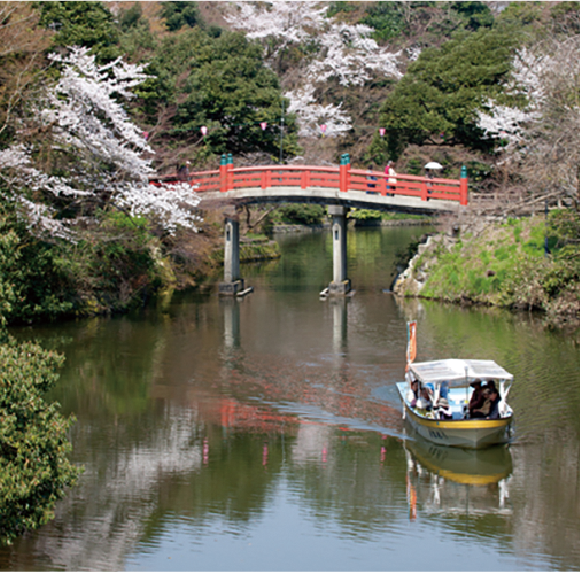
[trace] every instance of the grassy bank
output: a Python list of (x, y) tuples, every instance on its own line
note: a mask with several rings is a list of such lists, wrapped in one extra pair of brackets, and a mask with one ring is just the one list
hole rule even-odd
[[(478, 231), (464, 229), (458, 240), (445, 235), (432, 237), (428, 244), (421, 247), (418, 255), (412, 260), (409, 268), (397, 282), (396, 291), (399, 295), (416, 296), (453, 302), (472, 303), (503, 306), (518, 309), (540, 310), (557, 315), (580, 315), (580, 216), (570, 211), (552, 212), (547, 222), (543, 217), (524, 219), (509, 219), (504, 223), (488, 223)], [(550, 253), (545, 253), (546, 238)]]

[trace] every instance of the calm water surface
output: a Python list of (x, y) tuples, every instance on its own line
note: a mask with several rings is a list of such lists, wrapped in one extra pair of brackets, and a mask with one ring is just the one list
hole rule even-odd
[[(178, 295), (138, 314), (115, 319), (93, 319), (14, 332), (66, 353), (67, 361), (54, 394), (66, 414), (74, 411), (78, 420), (73, 429), (74, 461), (86, 466), (79, 485), (58, 505), (55, 521), (0, 552), (0, 569), (18, 570), (580, 570), (580, 333), (547, 328), (540, 318), (494, 310), (474, 310), (415, 301), (399, 301), (383, 290), (391, 284), (395, 253), (422, 229), (368, 229), (349, 233), (349, 275), (357, 294), (345, 300), (319, 300), (318, 293), (332, 277), (332, 247), (329, 233), (281, 238), (282, 260), (242, 268), (243, 275), (256, 292), (242, 300), (220, 300), (215, 293)], [(452, 357), (493, 358), (516, 375), (510, 401), (516, 413), (516, 440), (511, 446), (474, 453), (435, 448), (413, 438), (403, 423), (394, 385), (404, 370), (406, 319), (418, 319), (418, 360)]]

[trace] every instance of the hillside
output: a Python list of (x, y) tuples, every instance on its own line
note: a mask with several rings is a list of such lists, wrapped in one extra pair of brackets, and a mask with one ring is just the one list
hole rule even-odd
[[(381, 167), (388, 159), (396, 161), (397, 171), (420, 175), (424, 164), (431, 159), (443, 164), (443, 176), (457, 177), (462, 164), (467, 165), (472, 191), (496, 198), (530, 194), (530, 201), (545, 191), (545, 183), (560, 185), (553, 175), (544, 177), (542, 189), (525, 139), (538, 139), (530, 120), (536, 120), (539, 105), (547, 105), (544, 95), (560, 78), (539, 65), (561, 50), (565, 42), (576, 55), (579, 26), (576, 2), (278, 2), (115, 2), (107, 5), (121, 25), (131, 11), (140, 16), (121, 33), (119, 43), (123, 53), (133, 61), (153, 61), (149, 70), (164, 80), (145, 96), (145, 115), (141, 104), (135, 106), (136, 114), (158, 155), (156, 162), (160, 170), (170, 170), (185, 159), (200, 167), (216, 166), (220, 152), (234, 152), (236, 164), (279, 161), (281, 104), (284, 97), (285, 128), (282, 153), (284, 162), (336, 164), (342, 153), (350, 153), (352, 165)], [(279, 94), (262, 100), (252, 85), (222, 86), (223, 90), (259, 98), (245, 103), (256, 112), (248, 113), (239, 106), (218, 102), (212, 111), (205, 97), (213, 97), (200, 78), (195, 80), (196, 45), (226, 42), (223, 35), (239, 32), (261, 49), (257, 64), (272, 72), (271, 85)], [(236, 62), (236, 50), (227, 45), (228, 58), (207, 64), (207, 72), (232, 65), (240, 77), (249, 79), (247, 63)], [(561, 121), (567, 110), (557, 110), (549, 109), (550, 121)], [(572, 182), (567, 180), (559, 198), (573, 196)], [(206, 123), (210, 134), (204, 139), (199, 130)], [(200, 41), (200, 30), (211, 39)], [(268, 126), (261, 132), (259, 124), (265, 121)], [(195, 95), (195, 89), (209, 92)], [(544, 160), (544, 170), (552, 168)], [(157, 96), (156, 110), (151, 106)]]

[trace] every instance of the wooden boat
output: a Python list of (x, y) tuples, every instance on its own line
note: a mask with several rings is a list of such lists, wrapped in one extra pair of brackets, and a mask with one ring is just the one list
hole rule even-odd
[[(410, 322), (409, 329), (407, 356), (408, 366), (404, 381), (396, 384), (404, 407), (403, 416), (408, 419), (415, 431), (422, 437), (433, 443), (453, 447), (477, 449), (510, 442), (512, 435), (513, 411), (506, 402), (513, 379), (512, 375), (492, 360), (470, 359), (445, 359), (420, 363), (413, 363), (416, 353), (416, 322)], [(495, 385), (500, 396), (497, 418), (470, 418), (468, 406), (473, 392), (472, 384), (480, 381), (483, 388)], [(411, 385), (414, 381), (418, 382), (417, 392), (420, 396), (425, 389), (431, 397), (430, 403), (417, 399)], [(446, 417), (438, 405), (444, 401), (442, 397), (447, 400)]]

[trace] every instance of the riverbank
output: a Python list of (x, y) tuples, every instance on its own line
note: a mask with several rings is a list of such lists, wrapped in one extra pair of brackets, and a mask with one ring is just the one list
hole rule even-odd
[(397, 279), (394, 288), (395, 295), (417, 297), (464, 304), (477, 304), (523, 310), (538, 310), (559, 321), (580, 318), (580, 246), (578, 242), (578, 215), (565, 211), (554, 211), (547, 222), (542, 216), (523, 219), (509, 219), (503, 223), (479, 220), (474, 223), (461, 225), (453, 237), (451, 232), (430, 236), (426, 243), (420, 245), (417, 253), (411, 260), (408, 267)]

